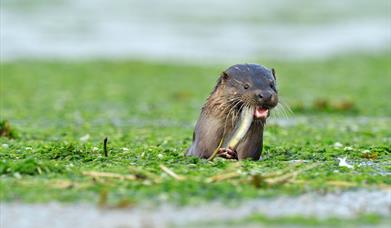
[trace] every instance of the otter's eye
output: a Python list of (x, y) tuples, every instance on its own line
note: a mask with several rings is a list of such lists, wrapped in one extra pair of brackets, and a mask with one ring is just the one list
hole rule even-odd
[(249, 84), (247, 84), (247, 83), (243, 85), (244, 89), (248, 89), (250, 87)]

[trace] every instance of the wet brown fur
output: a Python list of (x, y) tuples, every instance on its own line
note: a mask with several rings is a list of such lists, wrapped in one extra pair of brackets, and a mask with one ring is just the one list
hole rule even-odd
[[(254, 104), (256, 101), (250, 96), (246, 96), (235, 90), (225, 84), (225, 78), (228, 77), (224, 71), (219, 78), (217, 84), (202, 108), (200, 116), (196, 124), (194, 133), (193, 134), (193, 142), (191, 146), (187, 151), (187, 155), (205, 158), (209, 158), (219, 145), (223, 137), (227, 138), (232, 132), (239, 117), (241, 109), (244, 104)], [(264, 122), (260, 120), (254, 120), (246, 136), (241, 140), (236, 149), (238, 159), (240, 160), (249, 158), (257, 161), (261, 155), (263, 143), (263, 138)], [(274, 70), (270, 71), (275, 75), (274, 74)]]

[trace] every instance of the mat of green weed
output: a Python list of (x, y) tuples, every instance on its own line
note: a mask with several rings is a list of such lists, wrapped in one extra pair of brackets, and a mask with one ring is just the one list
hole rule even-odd
[[(230, 171), (234, 162), (220, 159), (212, 162), (182, 155), (191, 142), (192, 129), (202, 104), (212, 89), (220, 72), (228, 66), (198, 66), (122, 61), (96, 61), (74, 62), (48, 61), (21, 61), (1, 64), (1, 119), (8, 121), (14, 133), (13, 138), (0, 137), (0, 196), (2, 201), (44, 202), (52, 201), (77, 202), (83, 201), (115, 205), (125, 202), (131, 203), (168, 201), (183, 204), (204, 202), (214, 200), (238, 201), (255, 197), (297, 194), (307, 191), (331, 191), (335, 189), (358, 188), (388, 188), (390, 184), (390, 151), (391, 125), (390, 84), (391, 68), (389, 55), (372, 56), (354, 55), (335, 58), (331, 60), (294, 61), (261, 61), (265, 66), (276, 68), (280, 94), (283, 101), (291, 106), (294, 113), (287, 119), (272, 119), (266, 128), (263, 161), (245, 161), (240, 163), (240, 173), (238, 177), (210, 183), (207, 178)], [(317, 162), (317, 167), (301, 173), (289, 183), (282, 183), (271, 187), (254, 180), (254, 174), (273, 173), (288, 167), (295, 170)], [(84, 174), (91, 171), (97, 171), (122, 175), (135, 174), (136, 180), (127, 180), (119, 178), (92, 177)], [(186, 179), (178, 181), (160, 168), (162, 164)], [(133, 171), (132, 167), (160, 177), (158, 182)], [(104, 156), (102, 144), (105, 137), (109, 138), (108, 157)], [(344, 156), (353, 168), (340, 166), (339, 162)]]

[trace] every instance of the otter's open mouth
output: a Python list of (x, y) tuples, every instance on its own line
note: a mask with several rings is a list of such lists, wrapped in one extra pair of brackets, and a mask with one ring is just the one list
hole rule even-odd
[(257, 119), (265, 119), (267, 118), (269, 113), (269, 109), (263, 107), (257, 106), (254, 111), (254, 117)]

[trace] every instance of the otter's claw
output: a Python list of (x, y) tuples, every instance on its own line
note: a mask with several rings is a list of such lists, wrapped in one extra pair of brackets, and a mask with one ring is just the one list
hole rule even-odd
[(238, 159), (237, 154), (237, 152), (236, 151), (231, 149), (232, 148), (220, 148), (217, 154), (217, 156), (228, 159), (236, 159), (236, 160)]

